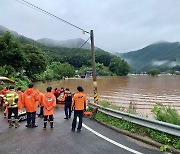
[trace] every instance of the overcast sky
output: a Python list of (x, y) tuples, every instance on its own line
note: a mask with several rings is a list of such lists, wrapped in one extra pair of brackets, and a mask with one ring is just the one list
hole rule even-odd
[[(59, 17), (86, 30), (87, 31), (94, 30), (95, 42), (95, 46), (110, 52), (124, 52), (136, 50), (144, 47), (150, 44), (161, 41), (180, 42), (180, 0), (25, 0)], [(87, 40), (89, 36), (88, 34), (84, 34), (79, 30), (45, 14), (39, 12), (20, 3), (15, 0), (0, 0), (0, 25), (4, 26), (19, 33), (20, 34), (36, 40), (42, 38), (50, 38), (56, 40), (64, 40), (77, 38), (81, 38)]]

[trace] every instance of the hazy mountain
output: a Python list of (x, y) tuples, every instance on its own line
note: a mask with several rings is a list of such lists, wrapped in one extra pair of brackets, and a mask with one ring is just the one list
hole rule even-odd
[[(79, 48), (83, 45), (82, 49), (83, 48), (86, 49), (90, 49), (91, 47), (89, 42), (85, 43), (85, 40), (81, 39), (81, 38), (65, 40), (63, 41), (59, 41), (48, 38), (44, 38), (37, 40), (36, 41), (30, 38), (28, 38), (22, 35), (20, 35), (16, 32), (9, 29), (5, 27), (0, 25), (0, 35), (4, 34), (7, 31), (9, 31), (13, 37), (17, 39), (23, 44), (36, 44), (36, 45), (40, 44), (51, 47), (57, 47), (74, 48)], [(97, 49), (102, 50), (100, 49), (96, 47), (95, 46), (95, 50)]]
[[(132, 66), (133, 70), (140, 71), (146, 71), (151, 68), (158, 68), (162, 71), (165, 71), (178, 65), (180, 66), (180, 43), (178, 42), (171, 43), (169, 42), (162, 41), (157, 43), (156, 43), (145, 47), (139, 50), (125, 53), (116, 53), (116, 55), (128, 61), (128, 63)], [(80, 38), (62, 41), (58, 41), (47, 38), (40, 39), (36, 41), (34, 40), (18, 34), (17, 32), (13, 31), (10, 30), (0, 25), (0, 35), (4, 34), (7, 30), (11, 33), (13, 37), (17, 39), (23, 44), (31, 44), (42, 45), (50, 47), (59, 47), (76, 48), (80, 48), (84, 43), (86, 41)], [(87, 42), (83, 47), (83, 48), (88, 49), (90, 49), (90, 44)], [(96, 46), (95, 49), (99, 49)]]
[(19, 35), (17, 32), (9, 30), (9, 29), (0, 25), (0, 35), (4, 34), (7, 30), (8, 31), (15, 37), (18, 37)]
[[(41, 43), (41, 44), (53, 47), (60, 47), (75, 48), (79, 48), (83, 45), (82, 49), (83, 48), (85, 49), (89, 49), (91, 48), (90, 43), (86, 42), (88, 43), (84, 44), (85, 42), (86, 41), (80, 38), (74, 39), (65, 40), (63, 41), (59, 41), (47, 38), (44, 38), (42, 39), (37, 40), (37, 42)], [(98, 49), (96, 46), (95, 49)]]
[(17, 32), (10, 30), (7, 28), (1, 25), (0, 26), (0, 35), (4, 34), (6, 31), (10, 32), (12, 36), (18, 40), (23, 44), (37, 44), (39, 43), (30, 38), (28, 38), (22, 35), (19, 35)]
[(178, 42), (171, 43), (169, 42), (162, 41), (148, 46), (136, 51), (126, 52), (128, 53), (119, 54), (119, 58), (120, 57), (128, 61), (128, 62), (132, 67), (134, 69), (138, 71), (146, 71), (151, 68), (158, 68), (163, 71), (167, 70), (174, 67), (174, 66), (179, 65), (180, 67), (180, 43)]

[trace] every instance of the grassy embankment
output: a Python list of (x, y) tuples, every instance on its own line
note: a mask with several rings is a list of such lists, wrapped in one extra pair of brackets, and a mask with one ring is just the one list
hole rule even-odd
[[(95, 117), (96, 120), (100, 122), (102, 122), (108, 125), (116, 127), (116, 128), (125, 130), (131, 132), (131, 133), (140, 135), (146, 137), (150, 138), (164, 145), (160, 147), (161, 152), (162, 151), (166, 151), (170, 145), (176, 149), (180, 150), (180, 138), (175, 136), (170, 135), (159, 131), (144, 127), (141, 126), (133, 123), (132, 122), (123, 120), (106, 115), (104, 113), (98, 112)], [(173, 123), (180, 125), (180, 123), (178, 123), (176, 122), (178, 121), (180, 122), (180, 116), (175, 109), (174, 109), (170, 107), (164, 107), (161, 105), (156, 105), (152, 110), (152, 111), (155, 115), (155, 119), (163, 121)], [(98, 104), (101, 105), (104, 107), (108, 107), (113, 109), (120, 110), (120, 107), (113, 105), (106, 101), (103, 101)], [(135, 114), (136, 112), (131, 103), (129, 107), (130, 108), (126, 111), (132, 114)]]

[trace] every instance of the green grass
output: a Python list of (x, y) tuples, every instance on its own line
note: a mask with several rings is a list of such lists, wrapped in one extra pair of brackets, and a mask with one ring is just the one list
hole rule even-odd
[(177, 110), (170, 106), (163, 106), (162, 104), (158, 104), (156, 105), (155, 105), (151, 111), (152, 113), (153, 111), (155, 119), (161, 121), (174, 124), (179, 125), (180, 125), (180, 114), (178, 114)]
[[(111, 126), (115, 126), (117, 128), (129, 131), (132, 133), (135, 133), (144, 136), (146, 136), (162, 144), (165, 144), (159, 149), (162, 151), (166, 151), (169, 145), (175, 148), (176, 149), (180, 150), (180, 138), (172, 135), (166, 134), (166, 133), (155, 130), (137, 125), (138, 124), (133, 124), (132, 122), (119, 119), (106, 115), (100, 112), (98, 112), (95, 117), (96, 120), (102, 122), (103, 122)], [(161, 121), (178, 125), (180, 125), (180, 116), (177, 111), (177, 110), (170, 106), (164, 106), (161, 104), (156, 104), (151, 111), (152, 112), (154, 113), (155, 119)], [(107, 101), (102, 101), (98, 103), (98, 104), (104, 107), (111, 108), (115, 110), (119, 110), (122, 111), (122, 110), (122, 108), (110, 103)], [(132, 114), (137, 114), (136, 110), (133, 104), (130, 102), (128, 109), (126, 110), (123, 109), (123, 111), (125, 111)]]
[(109, 102), (104, 100), (105, 101), (102, 101), (98, 102), (98, 104), (104, 107), (108, 108), (110, 105), (110, 103)]

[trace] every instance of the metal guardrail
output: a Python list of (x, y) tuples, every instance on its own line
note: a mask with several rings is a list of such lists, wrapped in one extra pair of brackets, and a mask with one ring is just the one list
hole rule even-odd
[(118, 111), (108, 108), (103, 107), (94, 103), (89, 102), (88, 105), (90, 107), (94, 108), (98, 107), (99, 108), (98, 110), (107, 115), (128, 121), (129, 121), (136, 124), (150, 128), (163, 132), (176, 136), (180, 137), (180, 126), (164, 122), (156, 120), (145, 118), (138, 115), (135, 115), (124, 112)]

